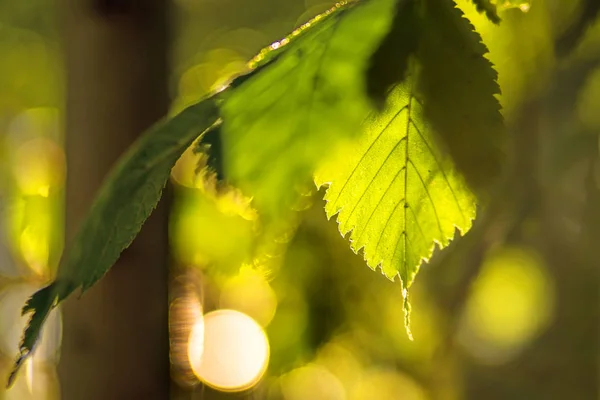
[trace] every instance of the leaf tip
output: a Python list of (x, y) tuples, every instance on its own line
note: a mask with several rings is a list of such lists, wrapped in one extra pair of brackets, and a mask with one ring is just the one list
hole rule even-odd
[(37, 343), (43, 325), (52, 308), (54, 308), (57, 298), (54, 283), (33, 294), (23, 307), (22, 311), (22, 315), (33, 313), (24, 331), (19, 350), (20, 352), (16, 360), (7, 382), (7, 388), (11, 387), (14, 382), (21, 367), (31, 355)]

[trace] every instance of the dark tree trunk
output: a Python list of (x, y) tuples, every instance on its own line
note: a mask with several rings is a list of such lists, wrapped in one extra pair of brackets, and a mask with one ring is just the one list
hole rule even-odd
[[(64, 47), (67, 73), (66, 146), (68, 165), (66, 208), (66, 233), (67, 245), (87, 212), (101, 182), (120, 154), (150, 125), (165, 114), (168, 106), (167, 73), (166, 0), (62, 0)], [(62, 396), (64, 400), (127, 399), (167, 399), (169, 395), (167, 264), (167, 208), (163, 202), (145, 225), (140, 235), (109, 274), (79, 300), (75, 296), (65, 303), (62, 359), (59, 368)]]

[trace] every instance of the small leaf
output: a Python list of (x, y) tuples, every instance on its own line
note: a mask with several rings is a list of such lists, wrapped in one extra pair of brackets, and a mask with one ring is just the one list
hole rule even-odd
[(414, 54), (417, 49), (419, 35), (416, 8), (416, 0), (399, 0), (396, 5), (394, 17), (391, 28), (371, 58), (369, 68), (367, 72), (367, 93), (379, 108), (383, 107), (389, 91), (393, 85), (404, 80), (408, 71), (410, 56)]
[(104, 275), (117, 260), (121, 252), (130, 245), (145, 221), (157, 205), (172, 168), (181, 155), (201, 133), (211, 127), (218, 119), (218, 109), (212, 100), (208, 99), (188, 108), (174, 118), (157, 124), (136, 142), (120, 160), (100, 189), (89, 214), (75, 237), (72, 245), (63, 257), (55, 281), (47, 287), (35, 293), (23, 309), (23, 314), (31, 312), (32, 316), (24, 334), (20, 349), (20, 353), (9, 379), (9, 385), (13, 382), (19, 368), (30, 355), (34, 348), (45, 320), (52, 309), (80, 286), (84, 292)]
[(488, 19), (495, 24), (499, 24), (501, 20), (498, 15), (497, 10), (496, 2), (492, 2), (491, 0), (472, 0), (472, 1), (476, 8), (479, 13), (485, 13)]
[[(456, 227), (463, 233), (469, 229), (475, 214), (475, 199), (453, 166), (451, 161), (438, 152), (433, 140), (431, 126), (424, 120), (423, 107), (412, 87), (415, 80), (411, 77), (407, 83), (397, 86), (388, 98), (387, 107), (381, 114), (374, 112), (364, 125), (364, 132), (359, 141), (342, 149), (317, 172), (315, 180), (318, 186), (328, 184), (326, 212), (329, 218), (336, 214), (341, 234), (345, 235), (350, 232), (351, 247), (357, 253), (361, 248), (368, 265), (373, 269), (380, 267), (385, 276), (393, 280), (398, 274), (403, 284), (405, 297), (422, 262), (430, 257), (436, 242), (441, 247), (446, 246), (454, 235)], [(409, 303), (404, 301), (408, 319)]]
[(504, 150), (506, 137), (498, 99), (495, 96), (500, 94), (496, 71), (484, 56), (487, 51), (486, 46), (481, 42), (481, 38), (454, 3), (446, 0), (425, 0), (424, 26), (418, 53), (421, 69), (418, 81), (418, 88), (426, 105), (425, 114), (444, 150), (448, 152), (471, 187), (478, 195), (486, 194), (499, 177), (503, 168), (505, 156)]
[(26, 303), (22, 311), (23, 315), (31, 312), (32, 316), (25, 329), (20, 346), (20, 354), (8, 379), (8, 386), (11, 386), (19, 369), (31, 354), (39, 337), (44, 324), (50, 313), (57, 303), (56, 290), (56, 283), (54, 283), (36, 292)]
[(373, 0), (343, 4), (317, 17), (287, 38), (273, 44), (271, 48), (277, 49), (277, 62), (262, 63), (264, 59), (273, 59), (268, 51), (262, 51), (257, 60), (262, 68), (259, 72), (234, 81), (235, 90), (224, 93), (222, 109), (223, 122), (222, 131), (225, 179), (253, 198), (253, 204), (259, 212), (265, 225), (284, 222), (298, 198), (298, 188), (309, 182), (316, 165), (338, 139), (358, 134), (361, 122), (369, 112), (369, 105), (364, 94), (364, 73), (369, 59), (389, 25), (395, 0)]

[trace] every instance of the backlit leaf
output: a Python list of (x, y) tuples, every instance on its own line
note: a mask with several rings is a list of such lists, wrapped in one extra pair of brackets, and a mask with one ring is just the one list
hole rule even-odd
[(435, 243), (442, 247), (446, 246), (454, 235), (456, 227), (463, 233), (468, 230), (475, 215), (475, 202), (473, 196), (449, 160), (437, 151), (432, 135), (431, 126), (425, 121), (422, 102), (413, 89), (414, 79), (409, 78), (407, 83), (397, 86), (388, 99), (387, 108), (381, 113), (373, 113), (365, 123), (363, 135), (357, 143), (352, 143), (342, 149), (318, 171), (315, 179), (318, 186), (329, 184), (325, 198), (327, 202), (326, 209), (328, 217), (338, 214), (337, 218), (342, 235), (350, 234), (351, 247), (355, 251), (363, 250), (365, 260), (372, 269), (379, 267), (388, 278), (400, 277), (405, 290), (410, 287), (421, 263), (431, 256)]
[[(224, 94), (222, 135), (225, 179), (242, 190), (247, 195), (253, 197), (255, 206), (266, 224), (283, 221), (297, 199), (299, 186), (309, 183), (314, 167), (333, 144), (340, 138), (349, 137), (358, 132), (360, 123), (368, 114), (369, 106), (364, 93), (364, 74), (369, 58), (389, 25), (395, 0), (372, 0), (341, 5), (318, 17), (294, 34), (271, 46), (278, 49), (277, 61), (262, 65), (260, 72), (235, 83), (235, 90)], [(269, 52), (259, 55), (258, 61), (269, 56)]]
[(424, 0), (423, 7), (416, 8), (412, 0), (398, 2), (397, 12), (392, 28), (373, 57), (368, 76), (368, 88), (375, 101), (381, 103), (386, 89), (402, 81), (407, 69), (409, 55), (414, 53), (419, 71), (417, 85), (426, 106), (425, 111), (427, 118), (435, 128), (434, 132), (442, 150), (448, 152), (473, 189), (480, 195), (485, 195), (500, 175), (504, 164), (505, 135), (499, 100), (495, 97), (500, 94), (496, 71), (485, 57), (487, 50), (480, 37), (453, 2), (444, 0)]

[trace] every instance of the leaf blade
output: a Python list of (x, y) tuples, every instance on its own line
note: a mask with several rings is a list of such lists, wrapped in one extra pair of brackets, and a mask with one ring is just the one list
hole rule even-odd
[(265, 66), (262, 72), (242, 82), (223, 102), (223, 140), (225, 177), (235, 186), (240, 187), (246, 195), (251, 196), (266, 225), (286, 218), (298, 196), (297, 191), (298, 186), (308, 183), (315, 166), (325, 153), (339, 138), (351, 136), (358, 132), (361, 120), (368, 114), (369, 106), (363, 93), (364, 79), (363, 74), (368, 58), (389, 25), (390, 15), (394, 0), (374, 0), (343, 5), (313, 23), (311, 30), (298, 39), (286, 45), (289, 49), (278, 56), (278, 61)]
[(471, 187), (480, 195), (486, 195), (502, 173), (505, 161), (506, 138), (500, 104), (496, 96), (500, 96), (500, 88), (497, 81), (498, 76), (491, 63), (484, 57), (488, 51), (480, 36), (454, 3), (444, 0), (425, 0), (425, 11), (424, 22), (435, 29), (423, 29), (418, 54), (421, 69), (418, 81), (418, 91), (423, 95), (426, 117), (430, 122), (443, 149), (449, 153)]
[(455, 226), (463, 233), (468, 230), (475, 215), (475, 204), (474, 197), (450, 161), (436, 149), (431, 130), (423, 118), (423, 108), (412, 87), (414, 79), (398, 87), (389, 95), (387, 108), (381, 113), (374, 113), (364, 127), (363, 138), (342, 149), (317, 172), (315, 179), (318, 186), (329, 185), (325, 196), (327, 217), (336, 216), (342, 236), (350, 233), (351, 248), (356, 252), (362, 249), (367, 264), (373, 269), (380, 267), (384, 275), (392, 280), (398, 274), (405, 288), (409, 288), (423, 259), (429, 258), (436, 242), (442, 247), (448, 244), (455, 232)]
[(52, 309), (80, 286), (84, 292), (104, 275), (116, 261), (123, 250), (129, 246), (160, 199), (161, 193), (169, 177), (170, 171), (179, 157), (201, 132), (206, 130), (218, 120), (219, 114), (218, 108), (211, 98), (188, 108), (170, 120), (157, 124), (139, 139), (122, 157), (101, 187), (89, 213), (76, 235), (72, 244), (60, 264), (55, 281), (50, 285), (34, 294), (23, 309), (23, 314), (33, 313), (20, 346), (20, 353), (9, 379), (9, 385), (13, 382), (20, 367), (34, 349), (45, 319)]

